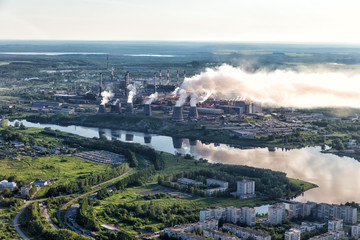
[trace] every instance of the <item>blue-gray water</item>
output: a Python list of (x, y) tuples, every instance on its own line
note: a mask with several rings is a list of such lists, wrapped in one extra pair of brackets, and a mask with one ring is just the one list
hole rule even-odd
[[(146, 145), (160, 151), (171, 153), (191, 154), (197, 158), (204, 158), (214, 163), (218, 162), (226, 164), (237, 164), (269, 169), (286, 172), (289, 177), (308, 181), (316, 184), (320, 187), (308, 191), (302, 196), (294, 199), (300, 201), (309, 201), (333, 203), (344, 203), (348, 201), (353, 201), (360, 202), (360, 162), (352, 158), (346, 157), (341, 157), (331, 154), (324, 154), (320, 152), (320, 147), (309, 147), (285, 151), (281, 149), (277, 149), (273, 152), (265, 148), (240, 149), (224, 144), (205, 144), (199, 141), (190, 141), (187, 139), (176, 139), (166, 136), (136, 132), (76, 126), (73, 125), (65, 127), (52, 124), (41, 124), (28, 122), (23, 120), (24, 125), (30, 127), (37, 127), (41, 128), (48, 127), (90, 138), (95, 137), (104, 136), (109, 139), (114, 138), (123, 141), (130, 141)], [(15, 122), (10, 122), (11, 126)]]

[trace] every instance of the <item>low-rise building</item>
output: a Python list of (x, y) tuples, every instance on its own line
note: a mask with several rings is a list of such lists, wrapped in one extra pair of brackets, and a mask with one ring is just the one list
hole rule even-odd
[(32, 183), (30, 183), (21, 187), (21, 196), (24, 197), (29, 194), (29, 192), (32, 187)]
[(48, 180), (38, 179), (37, 178), (34, 182), (35, 185), (40, 186), (45, 186), (49, 184)]
[(316, 236), (313, 237), (308, 240), (338, 240), (342, 239), (345, 235), (344, 231), (338, 231), (334, 232), (329, 232)]
[(180, 225), (172, 227), (166, 228), (163, 230), (164, 234), (168, 235), (169, 237), (174, 236), (179, 239), (180, 238), (183, 240), (189, 240), (206, 239), (206, 238), (190, 233), (196, 230), (200, 230), (202, 233), (204, 229), (210, 229), (214, 230), (218, 229), (218, 220), (214, 219), (211, 220), (201, 221), (196, 223)]
[(223, 225), (223, 228), (234, 234), (238, 237), (244, 239), (252, 238), (256, 240), (271, 240), (271, 236), (260, 232), (245, 228), (230, 224), (227, 223)]
[(198, 181), (186, 178), (179, 178), (178, 180), (177, 178), (177, 183), (184, 185), (192, 185), (190, 184), (197, 185), (203, 185), (203, 182)]
[(310, 222), (304, 221), (306, 222), (302, 222), (301, 225), (294, 225), (294, 227), (292, 227), (301, 231), (301, 233), (308, 232), (312, 231), (316, 229), (319, 229), (326, 225), (325, 221), (324, 223), (316, 222)]
[(17, 184), (14, 182), (8, 182), (8, 180), (4, 179), (6, 180), (2, 180), (0, 183), (0, 189), (2, 189), (6, 188), (14, 190), (16, 187), (17, 189)]
[(343, 229), (343, 220), (341, 219), (334, 218), (336, 219), (330, 220), (328, 222), (328, 232), (342, 231)]
[(289, 230), (285, 232), (284, 237), (285, 240), (300, 240), (301, 232), (300, 230), (293, 228), (289, 229)]
[(215, 185), (219, 185), (219, 187), (226, 188), (228, 188), (228, 182), (215, 179), (209, 179), (211, 178), (207, 179), (206, 180), (206, 185), (208, 186)]
[(203, 230), (203, 234), (205, 237), (209, 237), (215, 240), (239, 240), (241, 239), (235, 236), (224, 233), (216, 230), (209, 229), (205, 229)]
[(359, 239), (360, 237), (360, 224), (356, 225), (355, 225), (351, 227), (351, 236), (356, 239)]

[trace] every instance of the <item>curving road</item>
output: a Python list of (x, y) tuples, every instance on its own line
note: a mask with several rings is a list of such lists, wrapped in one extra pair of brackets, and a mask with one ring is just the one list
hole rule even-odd
[[(21, 215), (28, 205), (34, 202), (41, 202), (47, 200), (47, 198), (43, 198), (43, 199), (30, 200), (26, 202), (26, 203), (16, 215), (14, 219), (13, 218), (13, 223), (16, 230), (20, 237), (26, 240), (30, 240), (22, 231), (20, 228), (19, 219)], [(73, 199), (61, 207), (61, 208), (58, 212), (58, 219), (61, 225), (66, 226), (62, 221), (60, 216), (60, 212), (70, 204), (75, 201), (82, 197), (95, 192), (99, 190), (100, 189), (96, 189), (89, 192), (83, 194)], [(130, 168), (128, 171), (123, 174), (119, 176), (99, 184), (92, 187), (92, 189), (106, 184), (110, 182), (118, 179), (126, 175), (132, 171), (134, 169)], [(70, 196), (75, 194), (71, 194), (69, 195), (59, 196), (55, 198), (60, 198)], [(40, 189), (39, 188), (35, 194), (34, 194), (32, 198), (33, 198)]]

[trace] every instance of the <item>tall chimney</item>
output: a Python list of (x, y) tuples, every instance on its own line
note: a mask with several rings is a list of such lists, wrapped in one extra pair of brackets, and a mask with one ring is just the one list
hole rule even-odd
[(156, 71), (154, 74), (154, 94), (156, 91)]
[(99, 97), (101, 97), (101, 94), (103, 90), (102, 91), (103, 87), (102, 73), (100, 73), (99, 86)]
[(168, 86), (170, 82), (169, 77), (169, 70), (167, 70), (167, 84)]
[(173, 112), (172, 119), (175, 121), (181, 121), (185, 120), (183, 118), (183, 108), (180, 106), (175, 106)]
[(177, 69), (177, 82), (176, 87), (179, 87), (179, 71)]
[(184, 70), (184, 81), (186, 77), (186, 70)]
[(162, 70), (160, 70), (159, 75), (159, 85), (162, 85)]
[(148, 116), (152, 116), (151, 104), (145, 104), (144, 107), (144, 115)]

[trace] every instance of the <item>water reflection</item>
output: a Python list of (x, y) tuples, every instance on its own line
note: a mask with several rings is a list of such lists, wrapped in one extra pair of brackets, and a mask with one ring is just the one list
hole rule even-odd
[(134, 134), (131, 132), (127, 132), (125, 136), (125, 140), (129, 142), (133, 142), (134, 140)]
[(146, 144), (150, 144), (151, 142), (152, 136), (148, 134), (144, 136), (144, 143)]
[(343, 203), (347, 201), (360, 201), (360, 163), (352, 158), (344, 157), (340, 157), (330, 154), (322, 154), (319, 147), (311, 147), (286, 151), (282, 151), (279, 149), (269, 152), (266, 148), (244, 149), (233, 148), (222, 144), (218, 148), (213, 144), (198, 144), (194, 153), (198, 156), (208, 159), (211, 162), (218, 162), (226, 164), (246, 165), (286, 172), (289, 177), (300, 179), (317, 184), (320, 187), (306, 192), (304, 195), (295, 199), (299, 201), (312, 201), (334, 203)]
[[(204, 158), (214, 163), (219, 162), (226, 164), (246, 165), (286, 172), (289, 177), (296, 178), (311, 182), (320, 186), (307, 192), (302, 196), (295, 200), (335, 203), (343, 203), (347, 201), (355, 201), (360, 202), (360, 163), (352, 158), (344, 157), (340, 157), (330, 154), (322, 154), (319, 147), (312, 147), (292, 150), (284, 149), (277, 149), (257, 148), (248, 148), (242, 149), (233, 147), (223, 144), (206, 144), (196, 140), (191, 140), (138, 132), (130, 132), (119, 130), (102, 129), (78, 126), (69, 126), (65, 127), (51, 124), (41, 124), (28, 122), (24, 120), (21, 122), (28, 127), (48, 127), (90, 138), (94, 137), (103, 136), (109, 139), (115, 136), (120, 140), (134, 142), (147, 145), (157, 150), (172, 153), (190, 154), (198, 158)], [(9, 125), (14, 125), (14, 122), (9, 122)]]

